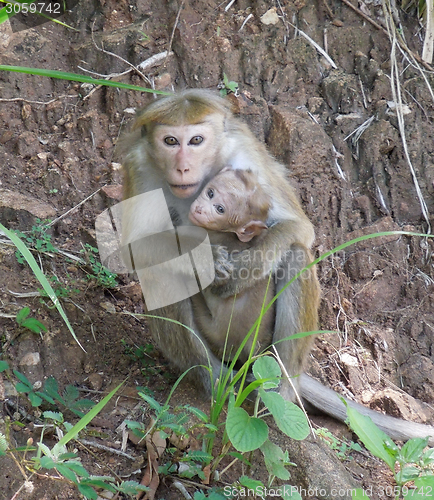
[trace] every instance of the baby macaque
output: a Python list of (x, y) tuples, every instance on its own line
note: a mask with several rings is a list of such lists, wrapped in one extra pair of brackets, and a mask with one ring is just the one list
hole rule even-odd
[(216, 175), (204, 188), (200, 194), (192, 204), (189, 213), (189, 218), (192, 223), (210, 230), (222, 232), (235, 232), (240, 242), (248, 243), (253, 237), (258, 236), (267, 228), (266, 222), (268, 217), (270, 206), (269, 198), (262, 189), (252, 170), (233, 170), (225, 168)]
[[(233, 170), (225, 168), (208, 182), (191, 206), (188, 218), (193, 224), (213, 231), (210, 235), (211, 243), (219, 242), (219, 234), (214, 232), (234, 232), (242, 243), (247, 243), (267, 229), (267, 221), (271, 204), (269, 198), (261, 187), (256, 175), (250, 170)], [(217, 297), (208, 289), (192, 298), (196, 321), (199, 328), (213, 348), (222, 356), (224, 347), (221, 338), (227, 338), (225, 358), (231, 359), (253, 324), (260, 314), (262, 306), (268, 304), (275, 294), (275, 286), (273, 282), (268, 283), (268, 279), (263, 279), (261, 285), (247, 290), (236, 296), (223, 299)], [(261, 351), (271, 345), (275, 311), (271, 308), (261, 320), (255, 351)], [(239, 358), (242, 363), (247, 359), (254, 337), (252, 333)], [(245, 314), (248, 308), (249, 314)]]

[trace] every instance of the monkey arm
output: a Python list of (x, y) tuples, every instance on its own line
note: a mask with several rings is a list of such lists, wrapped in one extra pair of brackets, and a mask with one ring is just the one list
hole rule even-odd
[[(293, 251), (292, 247), (293, 243), (300, 243), (305, 250), (311, 244), (313, 232), (311, 224), (307, 220), (301, 219), (282, 221), (268, 229), (263, 236), (253, 240), (253, 244), (250, 248), (240, 247), (227, 247), (213, 248), (215, 263), (216, 277), (212, 287), (213, 294), (223, 297), (229, 297), (255, 286), (258, 280), (266, 278), (272, 271), (273, 275), (286, 258), (286, 254)], [(305, 260), (302, 255), (301, 260)]]

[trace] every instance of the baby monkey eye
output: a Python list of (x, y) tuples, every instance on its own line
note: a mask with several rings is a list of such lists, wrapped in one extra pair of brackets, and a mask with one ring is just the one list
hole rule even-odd
[(207, 195), (209, 199), (212, 199), (214, 196), (214, 190), (210, 188), (207, 191)]
[(221, 205), (215, 205), (215, 210), (216, 208), (217, 213), (222, 214), (226, 213), (225, 212), (225, 208)]
[(168, 145), (173, 146), (173, 145), (177, 145), (179, 144), (178, 140), (174, 137), (173, 136), (169, 136), (169, 137), (164, 138), (164, 142)]
[(204, 140), (202, 136), (195, 136), (190, 140), (190, 144), (195, 145), (197, 145), (203, 142), (203, 140)]

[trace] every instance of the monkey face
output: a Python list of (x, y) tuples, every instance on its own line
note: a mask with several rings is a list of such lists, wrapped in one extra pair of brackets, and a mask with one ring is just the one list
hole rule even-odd
[(212, 182), (207, 184), (197, 199), (192, 204), (190, 208), (189, 217), (190, 221), (194, 224), (211, 230), (226, 231), (232, 230), (228, 222), (227, 202), (223, 193), (218, 190), (216, 186), (215, 187)]
[(218, 152), (221, 148), (223, 126), (216, 127), (214, 122), (218, 116), (214, 115), (197, 124), (177, 126), (157, 125), (154, 132), (153, 143), (154, 154), (158, 167), (163, 170), (165, 179), (174, 195), (179, 198), (188, 198), (194, 196), (202, 186), (204, 182), (218, 167)]

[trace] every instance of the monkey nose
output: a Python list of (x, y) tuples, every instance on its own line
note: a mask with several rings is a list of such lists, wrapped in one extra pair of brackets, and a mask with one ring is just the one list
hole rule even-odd
[(198, 206), (196, 206), (195, 211), (196, 213), (201, 214), (202, 212), (202, 207)]
[(190, 170), (188, 166), (180, 165), (177, 166), (177, 171), (181, 173), (182, 174), (189, 172), (189, 170)]

